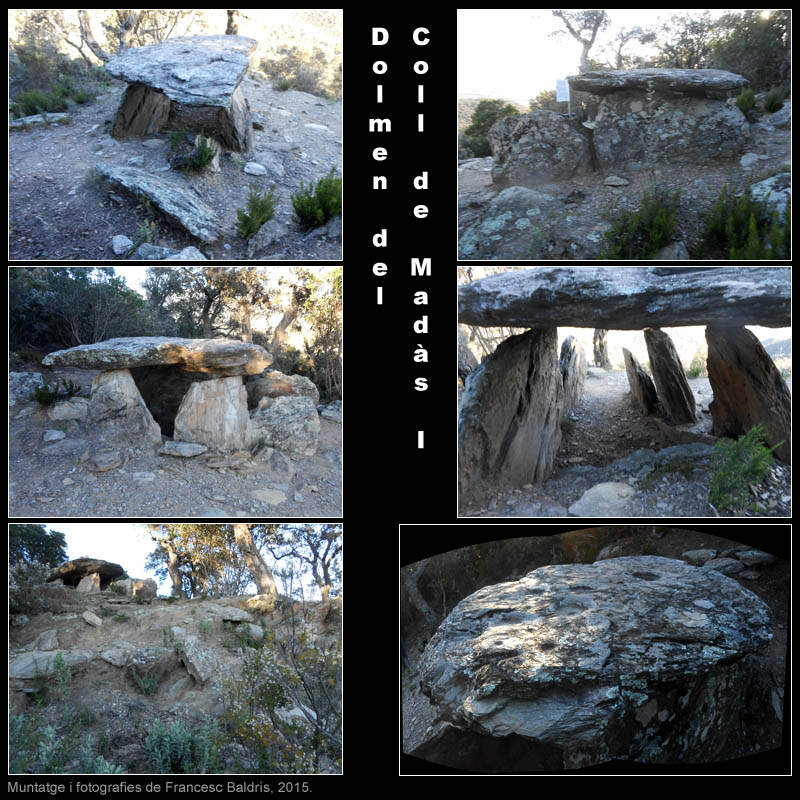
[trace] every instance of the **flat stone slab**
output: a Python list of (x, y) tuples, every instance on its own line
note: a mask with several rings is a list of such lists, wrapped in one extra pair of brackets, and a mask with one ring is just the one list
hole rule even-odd
[(124, 337), (86, 345), (82, 345), (48, 354), (43, 360), (44, 366), (69, 366), (87, 369), (111, 370), (143, 366), (174, 365), (187, 372), (203, 372), (223, 376), (250, 374), (259, 374), (272, 363), (272, 356), (259, 345), (228, 339), (193, 339), (173, 337)]
[(458, 291), (459, 323), (480, 326), (538, 328), (566, 326), (601, 328), (616, 330), (642, 330), (646, 327), (668, 327), (712, 324), (787, 327), (791, 324), (790, 268), (690, 268), (648, 267), (586, 268), (538, 268), (508, 271), (460, 286)]
[(105, 68), (109, 74), (131, 83), (142, 83), (163, 92), (170, 100), (189, 105), (211, 105), (225, 107), (229, 105), (233, 94), (248, 67), (250, 54), (257, 45), (257, 40), (240, 36), (221, 35), (217, 36), (191, 36), (170, 38), (158, 44), (128, 49), (106, 61)]
[(583, 91), (602, 96), (616, 91), (628, 89), (639, 89), (646, 92), (650, 83), (656, 92), (676, 92), (713, 97), (725, 97), (731, 92), (740, 91), (749, 85), (748, 80), (740, 75), (722, 70), (671, 69), (648, 68), (632, 70), (610, 70), (592, 71), (568, 77), (570, 88), (575, 91)]
[(97, 163), (94, 168), (96, 174), (118, 184), (138, 196), (143, 196), (148, 199), (169, 217), (195, 237), (207, 243), (214, 243), (219, 237), (220, 233), (217, 218), (213, 210), (204, 203), (178, 187), (137, 167), (126, 167)]
[[(435, 741), (422, 757), (471, 769), (493, 771), (538, 767), (575, 768), (619, 758), (651, 763), (699, 762), (736, 757), (759, 749), (742, 711), (763, 700), (762, 657), (773, 635), (769, 609), (758, 597), (718, 571), (694, 568), (678, 560), (647, 555), (597, 561), (591, 564), (552, 565), (536, 569), (519, 580), (484, 587), (459, 602), (428, 643), (420, 662), (421, 688), (457, 735), (443, 751)], [(472, 753), (498, 753), (497, 763), (462, 763), (473, 742)]]

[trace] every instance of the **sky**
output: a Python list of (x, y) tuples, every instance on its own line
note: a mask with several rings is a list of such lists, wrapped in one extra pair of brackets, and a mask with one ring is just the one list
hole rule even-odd
[[(512, 100), (527, 108), (529, 100), (544, 90), (556, 88), (556, 80), (578, 73), (582, 46), (566, 32), (562, 23), (547, 10), (529, 9), (463, 9), (458, 11), (458, 41), (457, 74), (459, 97), (480, 97)], [(656, 10), (606, 9), (612, 21), (610, 27), (599, 35), (589, 57), (598, 57), (601, 44), (610, 42), (621, 28), (646, 27), (687, 12), (679, 9)], [(730, 9), (710, 11), (712, 18), (728, 13)], [(550, 37), (550, 32), (564, 28), (564, 36)], [(632, 43), (625, 52), (636, 53), (636, 44)], [(690, 13), (699, 15), (704, 9), (692, 9)]]

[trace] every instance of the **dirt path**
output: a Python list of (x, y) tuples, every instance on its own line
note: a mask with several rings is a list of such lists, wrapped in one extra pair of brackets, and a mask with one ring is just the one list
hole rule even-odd
[[(34, 403), (15, 407), (9, 422), (9, 517), (43, 518), (47, 516), (82, 517), (223, 517), (272, 516), (294, 518), (341, 516), (342, 424), (320, 416), (319, 444), (315, 456), (289, 458), (292, 473), (276, 470), (245, 453), (228, 459), (229, 466), (220, 466), (220, 460), (211, 453), (188, 459), (158, 455), (153, 447), (110, 444), (122, 458), (121, 465), (107, 472), (91, 472), (82, 456), (97, 451), (97, 443), (87, 422), (49, 420), (46, 411)], [(87, 397), (96, 371), (73, 369), (44, 370), (36, 368), (52, 386), (56, 378), (71, 380), (81, 387), (78, 396)], [(44, 430), (62, 430), (67, 437), (49, 444), (43, 442)]]
[[(220, 173), (203, 172), (190, 178), (168, 167), (169, 133), (123, 141), (114, 140), (108, 133), (126, 84), (116, 79), (94, 102), (71, 109), (69, 123), (9, 131), (9, 259), (122, 260), (111, 249), (112, 236), (124, 235), (135, 242), (140, 225), (156, 220), (155, 245), (178, 249), (194, 245), (209, 259), (239, 260), (248, 258), (248, 243), (236, 231), (237, 210), (245, 208), (250, 186), (264, 192), (274, 186), (279, 198), (274, 218), (287, 226), (289, 232), (257, 257), (280, 260), (341, 259), (341, 238), (327, 238), (320, 230), (308, 233), (292, 221), (291, 194), (328, 174), (333, 166), (341, 176), (342, 158), (341, 103), (292, 90), (283, 92), (273, 90), (266, 79), (249, 72), (241, 84), (252, 110), (266, 117), (265, 130), (253, 130), (253, 153), (245, 154), (225, 152), (220, 158)], [(192, 192), (218, 213), (223, 234), (217, 242), (209, 245), (196, 240), (146, 202), (131, 196), (119, 187), (93, 179), (91, 171), (96, 163), (126, 166), (130, 158), (142, 158), (141, 168)], [(255, 176), (243, 173), (244, 161), (255, 161), (267, 168), (267, 175)]]
[(643, 517), (790, 516), (791, 468), (776, 461), (764, 481), (754, 488), (752, 500), (763, 507), (762, 511), (732, 512), (716, 509), (709, 504), (709, 486), (713, 472), (711, 453), (714, 439), (711, 435), (711, 416), (707, 406), (714, 397), (707, 378), (689, 379), (699, 417), (695, 425), (669, 426), (653, 416), (643, 417), (633, 405), (625, 372), (590, 367), (582, 395), (562, 427), (562, 440), (552, 475), (542, 483), (502, 492), (479, 511), (471, 510), (464, 516), (524, 516), (539, 517), (570, 516), (569, 508), (591, 487), (604, 482), (626, 483), (637, 491), (616, 516)]

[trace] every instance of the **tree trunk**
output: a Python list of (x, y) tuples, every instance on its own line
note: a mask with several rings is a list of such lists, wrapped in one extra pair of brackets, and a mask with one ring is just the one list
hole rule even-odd
[(78, 10), (79, 25), (82, 41), (84, 41), (95, 56), (104, 62), (110, 60), (111, 56), (104, 50), (100, 46), (94, 37), (91, 29), (91, 25), (87, 10)]
[(293, 304), (289, 308), (285, 310), (281, 319), (274, 331), (272, 339), (268, 351), (274, 354), (279, 351), (286, 336), (287, 329), (296, 318), (298, 313), (297, 307)]
[(120, 36), (120, 52), (130, 48), (132, 39), (140, 14), (135, 12), (129, 12), (120, 25), (119, 38)]
[(234, 530), (235, 540), (260, 594), (266, 594), (277, 595), (277, 589), (273, 576), (260, 554), (254, 542), (250, 528), (245, 524), (234, 524)]
[(172, 593), (172, 597), (177, 597), (186, 598), (186, 594), (183, 588), (182, 575), (178, 569), (178, 560), (177, 555), (169, 542), (161, 542), (161, 544), (167, 552), (168, 558), (167, 566), (168, 572), (173, 584)]
[(245, 300), (241, 307), (243, 332), (242, 333), (242, 341), (247, 342), (252, 342), (251, 315), (251, 305), (248, 299)]
[(237, 24), (234, 19), (238, 12), (238, 10), (227, 10), (227, 27), (225, 31), (226, 35), (238, 35), (238, 28)]
[(596, 366), (606, 369), (610, 369), (611, 365), (610, 360), (608, 355), (606, 338), (608, 331), (604, 329), (595, 329), (593, 336), (593, 352), (594, 362)]

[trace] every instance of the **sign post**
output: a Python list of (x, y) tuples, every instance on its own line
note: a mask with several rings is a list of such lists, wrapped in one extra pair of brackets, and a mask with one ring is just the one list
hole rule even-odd
[(571, 109), (570, 90), (568, 82), (566, 79), (556, 79), (556, 98), (557, 102), (562, 102), (566, 101), (568, 104), (568, 116), (571, 116)]

